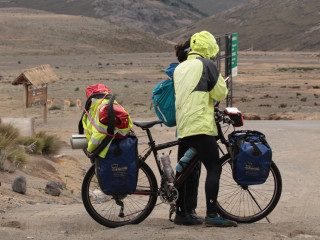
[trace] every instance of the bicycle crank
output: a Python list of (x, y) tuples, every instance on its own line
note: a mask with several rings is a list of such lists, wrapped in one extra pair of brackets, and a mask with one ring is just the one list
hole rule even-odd
[(166, 184), (165, 182), (164, 186), (161, 187), (159, 192), (159, 196), (162, 202), (166, 203), (167, 204), (174, 204), (175, 206), (175, 203), (177, 200), (179, 196), (179, 193), (177, 189), (172, 185)]

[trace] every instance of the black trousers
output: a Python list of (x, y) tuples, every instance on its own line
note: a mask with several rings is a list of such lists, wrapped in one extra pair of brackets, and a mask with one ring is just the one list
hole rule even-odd
[[(191, 171), (189, 176), (187, 178), (184, 183), (185, 185), (185, 195), (188, 197), (184, 200), (185, 202), (185, 209), (188, 214), (197, 208), (198, 189), (200, 176), (201, 172), (201, 162), (199, 161), (195, 166), (193, 170)], [(178, 157), (177, 161), (179, 161), (190, 147), (189, 145), (183, 142), (179, 144), (178, 149)], [(181, 176), (179, 175), (181, 174), (177, 173), (177, 177)], [(181, 192), (180, 189), (179, 192)], [(180, 201), (182, 200), (181, 198)]]
[[(201, 162), (203, 163), (207, 171), (207, 174), (205, 182), (206, 206), (207, 206), (207, 216), (216, 216), (217, 212), (216, 205), (219, 188), (219, 183), (221, 171), (221, 165), (219, 161), (219, 153), (216, 140), (214, 136), (204, 135), (196, 135), (181, 139), (182, 143), (179, 145), (178, 154), (178, 159), (180, 159), (187, 150), (191, 146), (195, 148), (200, 159), (199, 163), (195, 167), (188, 177), (178, 190), (179, 192), (179, 197), (177, 203), (177, 212), (180, 214), (184, 214), (196, 209), (197, 205), (198, 190), (200, 173), (201, 173)], [(179, 177), (179, 174), (176, 176)]]

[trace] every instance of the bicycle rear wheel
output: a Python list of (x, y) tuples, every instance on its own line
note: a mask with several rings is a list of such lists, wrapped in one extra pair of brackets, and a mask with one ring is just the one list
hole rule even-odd
[(133, 194), (121, 195), (117, 195), (113, 196), (104, 194), (99, 187), (98, 180), (95, 174), (95, 165), (93, 164), (85, 175), (82, 185), (82, 199), (86, 210), (93, 219), (102, 225), (113, 228), (129, 224), (137, 224), (144, 220), (151, 212), (156, 204), (158, 187), (156, 179), (153, 172), (147, 164), (143, 163), (138, 172), (138, 181), (136, 190)]
[(272, 162), (269, 176), (265, 183), (257, 185), (239, 185), (233, 180), (231, 165), (231, 159), (228, 159), (222, 163), (222, 169), (219, 190), (217, 208), (220, 215), (231, 220), (237, 221), (239, 223), (250, 223), (258, 221), (267, 216), (276, 206), (280, 198), (282, 190), (282, 181), (280, 173), (275, 163)]

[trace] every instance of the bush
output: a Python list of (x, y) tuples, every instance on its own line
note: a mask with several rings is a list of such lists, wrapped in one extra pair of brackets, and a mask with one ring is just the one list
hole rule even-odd
[(15, 165), (15, 167), (18, 167), (25, 164), (27, 160), (27, 156), (24, 151), (24, 150), (17, 148), (8, 153), (7, 158), (7, 159)]
[[(61, 148), (61, 145), (58, 138), (54, 136), (50, 135), (48, 135), (44, 132), (41, 131), (34, 136), (30, 137), (25, 137), (22, 141), (21, 145), (22, 144), (27, 147), (30, 146), (30, 148), (31, 146), (30, 153), (35, 153), (49, 155), (58, 153)], [(35, 144), (34, 145), (34, 146), (31, 145)]]
[(34, 147), (31, 148), (33, 149), (28, 152), (32, 153), (36, 153), (41, 154), (45, 144), (43, 139), (38, 137), (32, 136), (30, 137), (26, 137), (21, 140), (23, 145), (27, 147), (30, 146), (32, 145), (30, 144), (34, 144)]
[(44, 145), (42, 149), (42, 153), (48, 155), (53, 154), (57, 154), (61, 148), (61, 146), (60, 142), (58, 138), (52, 135), (48, 135), (44, 132), (38, 132), (40, 133), (36, 134), (36, 137), (43, 139), (44, 143)]
[(10, 162), (10, 172), (14, 172), (17, 167), (23, 165), (26, 161), (27, 157), (23, 149), (19, 148), (18, 147), (20, 137), (20, 133), (18, 129), (16, 128), (11, 124), (0, 124), (0, 151), (1, 155), (0, 160), (0, 170), (6, 170), (5, 167), (5, 162)]
[(288, 105), (283, 103), (279, 105), (278, 108), (286, 108), (287, 106)]
[(0, 149), (5, 149), (14, 145), (17, 141), (20, 136), (20, 133), (18, 129), (16, 128), (11, 124), (0, 124)]
[(47, 110), (60, 110), (61, 108), (57, 106), (54, 105)]

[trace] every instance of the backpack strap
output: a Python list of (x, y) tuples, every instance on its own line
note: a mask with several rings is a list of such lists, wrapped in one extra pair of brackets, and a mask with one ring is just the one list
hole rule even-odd
[(262, 153), (260, 149), (259, 149), (254, 141), (250, 139), (249, 142), (253, 148), (252, 148), (251, 152), (253, 156), (257, 156), (262, 155)]
[[(114, 95), (110, 94), (107, 94), (107, 95), (104, 93), (95, 93), (91, 95), (87, 100), (85, 106), (85, 110), (89, 111), (89, 109), (91, 105), (92, 100), (93, 98), (100, 99), (104, 98), (104, 97), (108, 99), (109, 99)], [(84, 130), (82, 122), (82, 120), (83, 116), (87, 113), (84, 111), (83, 112), (78, 125), (78, 130), (79, 134), (84, 134)]]

